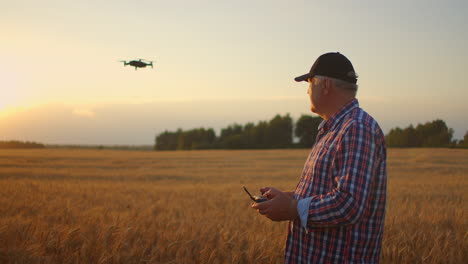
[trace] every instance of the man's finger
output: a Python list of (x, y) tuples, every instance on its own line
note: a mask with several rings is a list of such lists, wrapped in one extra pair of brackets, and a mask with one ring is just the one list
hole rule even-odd
[(258, 211), (260, 214), (264, 215), (268, 214), (269, 210), (267, 209), (263, 210), (258, 210)]
[(274, 188), (270, 188), (270, 189), (262, 195), (266, 196), (269, 199), (271, 199), (278, 195), (281, 192), (279, 191)]
[(267, 202), (258, 203), (254, 203), (252, 204), (252, 208), (254, 208), (258, 210), (263, 210), (269, 207), (270, 201), (265, 201)]
[(260, 192), (263, 194), (272, 188), (273, 187), (264, 187), (260, 189)]

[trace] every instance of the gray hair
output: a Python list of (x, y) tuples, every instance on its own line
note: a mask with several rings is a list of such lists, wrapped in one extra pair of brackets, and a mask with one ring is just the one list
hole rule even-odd
[(351, 91), (355, 93), (353, 94), (356, 95), (358, 89), (358, 85), (338, 79), (330, 77), (317, 75), (315, 77), (321, 82), (327, 79), (331, 80), (337, 88), (347, 91)]

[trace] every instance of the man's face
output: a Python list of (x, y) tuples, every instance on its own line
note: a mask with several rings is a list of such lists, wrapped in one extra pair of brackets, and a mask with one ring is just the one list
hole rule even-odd
[(319, 108), (320, 92), (321, 88), (322, 84), (321, 84), (320, 80), (314, 77), (315, 78), (309, 78), (308, 80), (309, 84), (308, 93), (311, 104), (311, 112), (319, 114), (318, 113)]

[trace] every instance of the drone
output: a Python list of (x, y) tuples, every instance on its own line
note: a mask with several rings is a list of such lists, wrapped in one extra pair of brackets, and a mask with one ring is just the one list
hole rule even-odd
[(136, 60), (132, 60), (128, 62), (124, 60), (119, 62), (123, 62), (124, 64), (124, 66), (130, 65), (135, 67), (135, 70), (137, 70), (137, 68), (145, 68), (147, 66), (151, 66), (153, 69), (153, 61), (144, 62), (143, 59), (140, 59)]

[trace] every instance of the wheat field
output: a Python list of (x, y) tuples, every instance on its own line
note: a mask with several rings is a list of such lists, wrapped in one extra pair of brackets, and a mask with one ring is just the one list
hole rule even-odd
[[(244, 185), (254, 192), (264, 186), (274, 186), (284, 190), (294, 190), (309, 150), (178, 151), (174, 152), (44, 149), (40, 150), (0, 150), (0, 263), (282, 263), (287, 227), (287, 222), (272, 222), (250, 209), (250, 201), (242, 189)], [(388, 149), (388, 200), (381, 262), (386, 263), (468, 263), (468, 151), (452, 149)]]

